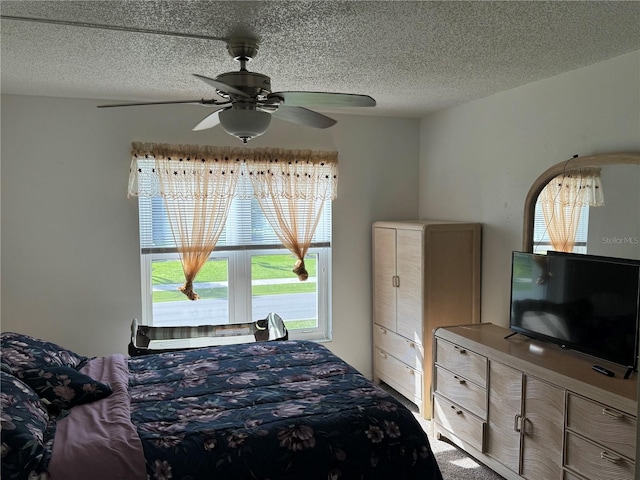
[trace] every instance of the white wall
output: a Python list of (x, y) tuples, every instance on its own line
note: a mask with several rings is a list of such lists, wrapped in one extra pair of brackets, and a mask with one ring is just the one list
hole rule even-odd
[(576, 154), (583, 156), (605, 152), (640, 151), (640, 51), (632, 53), (430, 115), (421, 121), (420, 138), (419, 215), (424, 218), (440, 218), (483, 222), (483, 242), (482, 321), (508, 326), (510, 253), (522, 247), (522, 223), (524, 199), (532, 182), (547, 168)]
[[(153, 106), (98, 110), (96, 101), (3, 95), (2, 99), (1, 152), (2, 159), (1, 198), (2, 259), (1, 330), (17, 331), (54, 341), (87, 356), (126, 352), (131, 318), (141, 316), (137, 202), (126, 198), (131, 141), (240, 146), (238, 141), (217, 129), (191, 133), (190, 128), (209, 112), (198, 106)], [(339, 151), (339, 194), (333, 205), (333, 341), (326, 345), (369, 377), (371, 373), (371, 225), (375, 220), (416, 218), (418, 201), (419, 120), (357, 116), (333, 115), (339, 123), (331, 129), (317, 130), (274, 120), (267, 134), (247, 145)]]

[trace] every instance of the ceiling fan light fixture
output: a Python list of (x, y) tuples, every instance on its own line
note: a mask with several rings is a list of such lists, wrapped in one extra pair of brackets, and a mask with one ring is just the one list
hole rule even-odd
[(271, 122), (271, 113), (255, 110), (230, 108), (220, 112), (219, 117), (220, 123), (226, 132), (240, 139), (245, 143), (253, 138), (264, 134)]

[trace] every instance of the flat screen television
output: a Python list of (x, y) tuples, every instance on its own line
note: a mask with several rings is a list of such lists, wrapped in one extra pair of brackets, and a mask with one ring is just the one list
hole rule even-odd
[(555, 343), (561, 346), (637, 370), (638, 362), (638, 326), (640, 322), (640, 261), (585, 255), (550, 252), (546, 255), (518, 252), (513, 252), (512, 259), (510, 327), (512, 331), (534, 338)]

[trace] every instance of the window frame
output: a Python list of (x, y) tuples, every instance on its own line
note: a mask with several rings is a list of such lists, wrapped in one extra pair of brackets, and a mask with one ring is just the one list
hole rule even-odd
[[(241, 189), (243, 193), (234, 198), (224, 230), (210, 258), (229, 257), (228, 281), (229, 322), (242, 323), (258, 320), (252, 317), (251, 264), (247, 259), (240, 261), (239, 257), (268, 253), (290, 253), (283, 246), (261, 211), (254, 195), (252, 182), (245, 177)], [(138, 205), (141, 281), (142, 324), (153, 326), (153, 294), (152, 261), (156, 258), (172, 258), (179, 259), (159, 189), (152, 173), (156, 165), (154, 160), (137, 154), (132, 160), (129, 191), (138, 196)], [(331, 276), (332, 198), (325, 197), (323, 211), (308, 253), (317, 254), (316, 303), (318, 327), (311, 330), (289, 330), (290, 338), (324, 341), (331, 340), (332, 335), (331, 318), (332, 303), (331, 290)], [(324, 183), (335, 183), (335, 172), (332, 177), (325, 175), (317, 178)], [(256, 231), (265, 236), (253, 237)], [(297, 276), (292, 272), (292, 279), (297, 282)], [(253, 222), (258, 217), (258, 224)], [(329, 190), (336, 188), (329, 186)]]

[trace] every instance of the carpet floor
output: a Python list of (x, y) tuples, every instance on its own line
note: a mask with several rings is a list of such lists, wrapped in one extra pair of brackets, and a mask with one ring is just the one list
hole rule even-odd
[(504, 478), (483, 464), (479, 462), (458, 447), (444, 440), (437, 440), (433, 435), (433, 429), (430, 421), (425, 419), (419, 414), (416, 406), (386, 384), (382, 383), (379, 385), (393, 395), (412, 411), (414, 415), (427, 434), (433, 451), (443, 476), (443, 480), (504, 480)]

